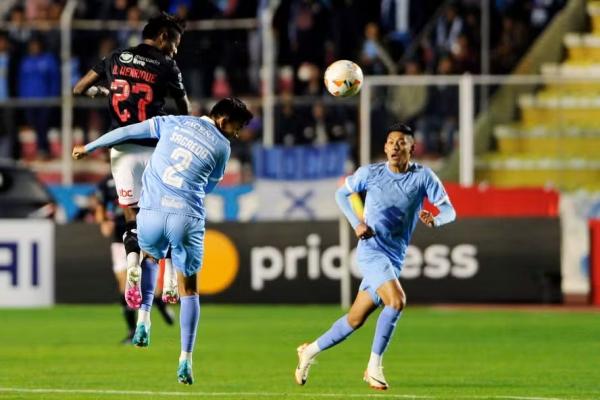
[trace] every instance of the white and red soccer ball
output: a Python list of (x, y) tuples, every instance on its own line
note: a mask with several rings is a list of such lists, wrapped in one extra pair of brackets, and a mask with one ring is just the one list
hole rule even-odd
[(339, 60), (332, 63), (326, 70), (324, 76), (324, 83), (326, 88), (333, 96), (340, 97), (347, 97), (355, 95), (360, 91), (363, 81), (363, 73), (360, 67), (352, 61), (346, 60)]

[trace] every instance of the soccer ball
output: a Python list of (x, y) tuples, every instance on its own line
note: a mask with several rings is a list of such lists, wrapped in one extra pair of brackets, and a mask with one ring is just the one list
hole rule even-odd
[(327, 89), (333, 96), (340, 97), (347, 97), (355, 95), (360, 91), (363, 81), (363, 73), (360, 67), (352, 61), (346, 60), (339, 60), (332, 63), (326, 70), (324, 76), (324, 83)]

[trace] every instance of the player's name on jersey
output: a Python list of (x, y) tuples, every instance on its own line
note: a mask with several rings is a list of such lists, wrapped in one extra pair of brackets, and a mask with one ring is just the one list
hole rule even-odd
[(200, 158), (203, 159), (207, 157), (209, 150), (205, 148), (203, 144), (188, 137), (187, 137), (180, 133), (175, 132), (170, 136), (170, 140), (180, 146), (181, 146), (190, 151)]
[(136, 68), (127, 66), (122, 66), (114, 65), (112, 72), (114, 76), (130, 77), (136, 79), (140, 79), (146, 82), (151, 83), (156, 83), (157, 78), (157, 74), (156, 74)]

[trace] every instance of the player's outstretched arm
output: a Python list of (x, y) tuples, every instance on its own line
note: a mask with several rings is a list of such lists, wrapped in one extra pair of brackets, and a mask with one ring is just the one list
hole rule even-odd
[(153, 118), (145, 121), (113, 130), (100, 137), (94, 141), (84, 146), (75, 146), (73, 149), (72, 155), (74, 159), (80, 159), (99, 148), (110, 147), (127, 140), (136, 139), (147, 139), (159, 137), (155, 134)]
[(89, 97), (93, 98), (97, 96), (106, 96), (110, 93), (108, 89), (104, 87), (99, 85), (94, 85), (101, 79), (100, 75), (93, 70), (90, 70), (78, 81), (73, 89), (73, 95), (85, 95)]
[(456, 218), (456, 214), (455, 210), (449, 200), (445, 199), (443, 202), (437, 205), (438, 210), (440, 211), (438, 215), (434, 217), (432, 213), (426, 210), (421, 210), (419, 214), (420, 220), (426, 225), (430, 227), (437, 227), (453, 222)]

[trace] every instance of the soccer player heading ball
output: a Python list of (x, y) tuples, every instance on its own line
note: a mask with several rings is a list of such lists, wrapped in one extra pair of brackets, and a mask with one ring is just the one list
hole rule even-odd
[(150, 342), (150, 313), (158, 272), (157, 259), (164, 258), (170, 246), (173, 264), (177, 271), (181, 301), (180, 317), (181, 333), (181, 350), (177, 375), (180, 383), (193, 384), (192, 356), (200, 310), (197, 286), (197, 274), (201, 268), (205, 227), (205, 216), (204, 199), (206, 194), (212, 191), (224, 175), (225, 167), (230, 155), (230, 137), (237, 137), (239, 131), (251, 120), (252, 114), (238, 98), (227, 98), (218, 102), (211, 110), (208, 116), (199, 117), (187, 116), (161, 116), (136, 124), (114, 130), (85, 146), (76, 146), (73, 150), (73, 157), (78, 160), (98, 148), (111, 146), (129, 139), (157, 139), (158, 143), (144, 174), (138, 221), (139, 244), (143, 252), (141, 281), (138, 289), (142, 295), (137, 327), (132, 343), (139, 347), (147, 347)]
[[(189, 114), (189, 103), (184, 87), (181, 73), (173, 57), (177, 54), (177, 49), (184, 31), (184, 23), (178, 18), (165, 13), (161, 13), (147, 22), (142, 33), (143, 42), (137, 46), (124, 49), (118, 49), (102, 60), (77, 83), (73, 90), (74, 94), (84, 94), (90, 97), (101, 95), (108, 96), (112, 128), (134, 124), (159, 115), (166, 115), (164, 108), (166, 95), (174, 99), (179, 114)], [(131, 287), (139, 280), (139, 248), (137, 239), (136, 220), (137, 208), (142, 186), (142, 174), (156, 145), (156, 139), (131, 139), (114, 146), (110, 152), (112, 172), (119, 198), (119, 203), (124, 209), (126, 228), (123, 240), (127, 256), (127, 273), (125, 299), (128, 305), (134, 309), (139, 308), (140, 294), (132, 291)], [(165, 262), (165, 276), (162, 296), (165, 301), (176, 303), (177, 283), (169, 256)], [(100, 85), (105, 80), (111, 90)]]
[[(356, 298), (348, 313), (335, 322), (330, 329), (312, 343), (304, 344), (297, 348), (299, 361), (295, 374), (296, 383), (303, 385), (307, 382), (310, 365), (320, 352), (340, 343), (363, 324), (371, 313), (380, 306), (384, 306), (378, 318), (369, 361), (363, 378), (373, 389), (386, 390), (388, 385), (383, 373), (382, 359), (407, 301), (399, 280), (405, 254), (418, 219), (429, 227), (438, 227), (453, 221), (457, 215), (439, 178), (428, 168), (410, 161), (414, 148), (413, 130), (407, 125), (398, 123), (390, 126), (384, 149), (388, 161), (360, 167), (355, 173), (347, 178), (344, 185), (336, 193), (336, 201), (354, 229), (359, 241), (356, 255), (363, 278)], [(366, 192), (365, 213), (363, 221), (353, 212), (349, 198), (351, 193)], [(421, 208), (426, 196), (441, 212), (435, 217), (429, 212)]]

